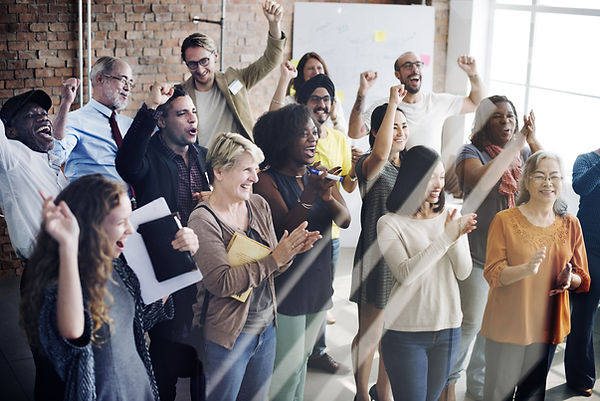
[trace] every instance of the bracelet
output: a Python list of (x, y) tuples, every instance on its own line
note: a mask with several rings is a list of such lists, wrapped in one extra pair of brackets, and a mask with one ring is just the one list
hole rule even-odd
[(311, 209), (312, 205), (313, 204), (310, 204), (298, 201), (298, 202), (304, 209), (309, 210)]
[(474, 75), (469, 75), (468, 77), (469, 79), (473, 79), (479, 76), (477, 75), (479, 74), (472, 74)]
[(273, 103), (280, 105), (285, 105), (285, 103), (280, 101), (274, 99), (274, 98), (270, 101)]

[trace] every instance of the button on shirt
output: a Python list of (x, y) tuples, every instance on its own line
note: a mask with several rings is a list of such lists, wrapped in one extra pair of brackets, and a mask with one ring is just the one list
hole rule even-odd
[(60, 170), (61, 160), (48, 153), (34, 151), (18, 140), (6, 138), (4, 124), (0, 121), (0, 205), (6, 220), (10, 238), (14, 249), (21, 258), (29, 258), (38, 232), (41, 224), (42, 198), (37, 191), (41, 190), (48, 196), (56, 196), (67, 184), (66, 178)]
[[(117, 172), (115, 166), (115, 159), (118, 148), (113, 136), (109, 122), (112, 110), (92, 98), (84, 107), (68, 114), (65, 139), (61, 140), (52, 152), (59, 157), (66, 158), (65, 174), (70, 181), (89, 174), (99, 173), (114, 181), (124, 182)], [(124, 137), (133, 120), (129, 117), (119, 114), (116, 118), (120, 130)]]
[(167, 155), (170, 159), (174, 161), (177, 167), (178, 178), (177, 209), (180, 215), (181, 221), (183, 226), (187, 226), (187, 222), (190, 215), (198, 201), (191, 196), (195, 193), (202, 191), (204, 181), (204, 187), (208, 187), (208, 183), (198, 167), (197, 162), (198, 152), (195, 147), (190, 145), (187, 152), (188, 162), (187, 167), (182, 156), (178, 154), (166, 145), (161, 135), (159, 137)]

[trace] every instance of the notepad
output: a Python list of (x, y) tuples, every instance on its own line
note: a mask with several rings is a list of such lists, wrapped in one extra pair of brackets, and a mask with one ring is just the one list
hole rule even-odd
[[(270, 248), (240, 233), (236, 232), (231, 239), (227, 248), (228, 264), (232, 267), (236, 267), (260, 260), (268, 256), (271, 252)], [(253, 287), (250, 287), (237, 295), (232, 295), (231, 297), (241, 302), (245, 302), (250, 294)]]

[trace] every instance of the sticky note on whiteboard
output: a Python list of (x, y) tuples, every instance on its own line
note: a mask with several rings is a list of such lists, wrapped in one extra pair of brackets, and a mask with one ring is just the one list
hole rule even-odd
[(420, 57), (421, 61), (423, 62), (425, 66), (429, 66), (431, 62), (431, 56), (426, 54), (421, 54)]
[(386, 40), (386, 32), (384, 31), (378, 30), (380, 31), (375, 31), (374, 37), (374, 41), (377, 42), (385, 42)]

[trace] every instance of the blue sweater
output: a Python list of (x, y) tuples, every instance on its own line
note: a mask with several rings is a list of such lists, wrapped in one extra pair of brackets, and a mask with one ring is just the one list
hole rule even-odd
[(592, 252), (596, 254), (600, 254), (600, 213), (596, 210), (600, 204), (600, 156), (594, 152), (590, 152), (578, 156), (573, 167), (572, 185), (574, 190), (580, 197), (579, 210), (577, 216), (579, 219), (582, 227), (587, 253)]

